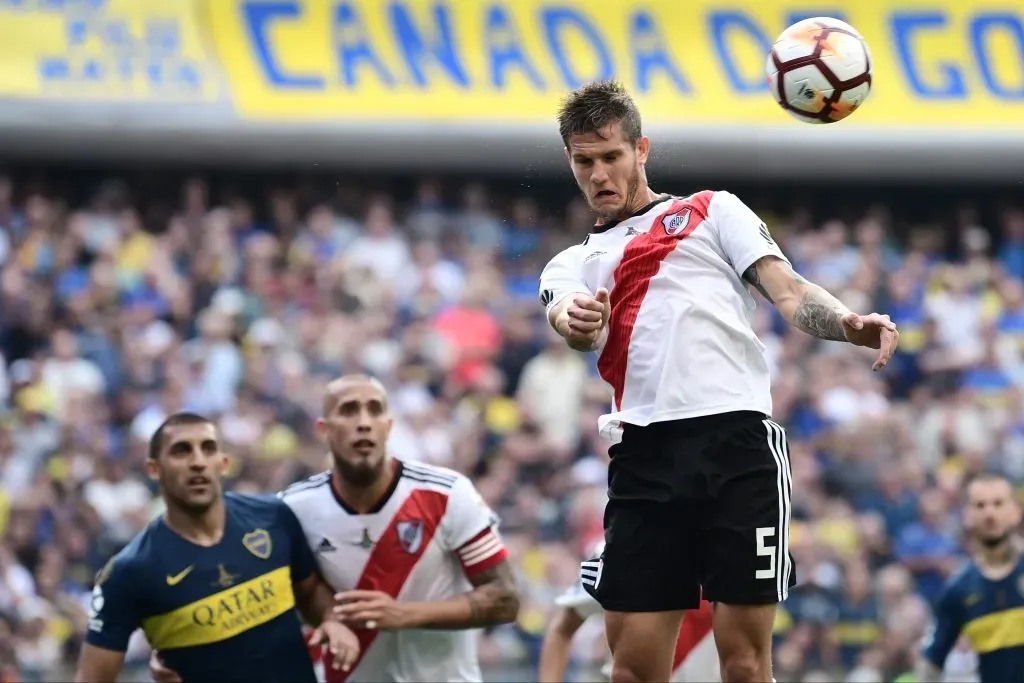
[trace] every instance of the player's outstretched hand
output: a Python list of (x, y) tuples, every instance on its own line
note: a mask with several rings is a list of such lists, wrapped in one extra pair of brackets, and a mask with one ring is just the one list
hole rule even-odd
[(334, 616), (351, 627), (367, 629), (396, 630), (409, 627), (409, 614), (405, 606), (384, 592), (365, 590), (354, 590), (335, 594)]
[(323, 644), (325, 640), (328, 649), (332, 656), (334, 669), (349, 672), (358, 659), (361, 651), (359, 640), (355, 633), (348, 627), (343, 624), (332, 621), (325, 621), (311, 633), (308, 643), (312, 646)]
[(153, 650), (149, 662), (149, 668), (151, 675), (156, 683), (183, 683), (181, 678), (178, 673), (166, 667), (158, 651)]
[(848, 341), (852, 344), (880, 350), (872, 369), (876, 371), (886, 366), (893, 356), (897, 348), (900, 334), (897, 328), (888, 315), (874, 313), (867, 315), (862, 315), (851, 313), (842, 320), (844, 332)]
[(574, 295), (573, 301), (566, 309), (568, 330), (564, 331), (563, 335), (573, 348), (587, 347), (591, 348), (598, 343), (601, 334), (608, 322), (611, 309), (608, 290), (600, 288), (593, 297), (581, 293)]

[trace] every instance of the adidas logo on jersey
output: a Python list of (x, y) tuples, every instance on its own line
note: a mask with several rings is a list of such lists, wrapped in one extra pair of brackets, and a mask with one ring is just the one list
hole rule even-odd
[(336, 551), (338, 549), (333, 545), (329, 539), (323, 538), (317, 546), (315, 551), (319, 554), (322, 554)]

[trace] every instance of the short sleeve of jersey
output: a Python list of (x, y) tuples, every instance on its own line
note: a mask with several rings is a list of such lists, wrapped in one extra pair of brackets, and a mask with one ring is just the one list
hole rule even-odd
[(89, 644), (97, 647), (120, 652), (126, 651), (130, 637), (140, 625), (142, 619), (137, 592), (139, 577), (135, 576), (130, 562), (125, 558), (115, 557), (97, 576), (91, 597), (85, 641)]
[(764, 256), (774, 256), (789, 262), (772, 237), (764, 221), (737, 197), (733, 194), (725, 191), (716, 191), (711, 200), (708, 217), (723, 253), (739, 277), (755, 262)]
[(555, 600), (557, 606), (572, 608), (583, 620), (602, 612), (601, 606), (594, 597), (587, 593), (582, 584), (578, 583)]
[(548, 313), (551, 309), (568, 295), (576, 293), (592, 293), (583, 280), (579, 267), (579, 245), (573, 245), (554, 256), (544, 268), (540, 277), (539, 291), (540, 301)]
[(924, 656), (939, 669), (943, 669), (946, 659), (958, 640), (962, 628), (964, 624), (963, 602), (958, 583), (952, 583), (947, 586), (935, 607), (934, 621), (924, 642), (923, 649)]
[(284, 530), (288, 535), (291, 546), (291, 558), (290, 567), (293, 582), (300, 582), (309, 577), (317, 569), (317, 562), (307, 542), (300, 522), (294, 512), (288, 504), (280, 500), (275, 502), (279, 504), (282, 526)]
[(465, 573), (469, 575), (494, 567), (507, 558), (507, 552), (498, 533), (499, 521), (497, 515), (491, 510), (470, 480), (460, 475), (452, 486), (447, 509), (441, 523), (442, 537), (446, 548), (456, 553)]

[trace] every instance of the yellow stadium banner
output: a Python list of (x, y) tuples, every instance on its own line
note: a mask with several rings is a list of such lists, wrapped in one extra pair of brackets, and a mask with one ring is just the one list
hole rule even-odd
[(115, 102), (212, 102), (221, 99), (224, 93), (217, 65), (207, 47), (201, 16), (204, 0), (0, 0), (0, 97)]
[(228, 102), (244, 120), (273, 123), (422, 122), (445, 125), (550, 122), (562, 96), (577, 85), (596, 78), (617, 77), (635, 94), (649, 123), (690, 126), (790, 123), (768, 93), (763, 64), (771, 42), (786, 25), (809, 16), (832, 16), (850, 22), (865, 36), (874, 57), (874, 89), (866, 105), (841, 127), (925, 126), (1024, 129), (1024, 0), (401, 0), (0, 0), (0, 99), (192, 104)]
[(789, 120), (767, 92), (764, 65), (770, 44), (786, 25), (809, 16), (832, 16), (849, 22), (865, 36), (875, 60), (873, 93), (863, 109), (842, 126), (1024, 127), (1024, 4), (1019, 0), (818, 0), (785, 2), (770, 0), (207, 0), (209, 27), (237, 110), (248, 118), (279, 121), (414, 120), (457, 124), (550, 121), (562, 94), (588, 80), (617, 76), (636, 94), (648, 122), (671, 124), (771, 124)]

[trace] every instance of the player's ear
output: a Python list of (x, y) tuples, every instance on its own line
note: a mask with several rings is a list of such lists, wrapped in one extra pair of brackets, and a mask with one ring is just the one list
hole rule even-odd
[(159, 482), (159, 466), (156, 458), (147, 458), (145, 462), (145, 468), (147, 476), (152, 482)]
[(316, 419), (315, 426), (316, 432), (322, 437), (326, 437), (327, 429), (326, 421), (322, 417)]
[(650, 139), (646, 136), (641, 136), (636, 145), (636, 151), (638, 162), (641, 164), (645, 164), (648, 158), (650, 149)]
[(230, 472), (232, 463), (230, 454), (222, 452), (218, 466), (218, 475), (222, 477), (227, 476)]

